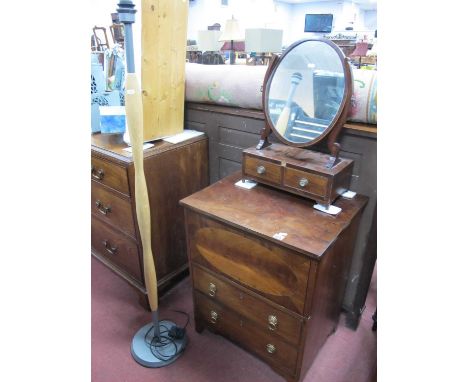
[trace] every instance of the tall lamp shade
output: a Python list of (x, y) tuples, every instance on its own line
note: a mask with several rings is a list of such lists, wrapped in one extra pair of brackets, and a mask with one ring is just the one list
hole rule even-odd
[(282, 48), (283, 31), (279, 29), (257, 28), (250, 28), (245, 30), (245, 52), (272, 53), (276, 53), (281, 52)]
[(221, 35), (221, 31), (217, 30), (198, 30), (197, 43), (198, 49), (203, 52), (208, 51), (219, 51), (224, 43), (220, 42), (219, 39)]
[(226, 21), (225, 27), (219, 39), (219, 41), (225, 42), (228, 41), (231, 43), (230, 64), (235, 64), (234, 41), (244, 41), (245, 37), (240, 28), (238, 20), (233, 17)]

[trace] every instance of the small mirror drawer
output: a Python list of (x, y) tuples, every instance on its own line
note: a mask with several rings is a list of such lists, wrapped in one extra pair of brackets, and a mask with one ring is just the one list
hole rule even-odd
[(243, 163), (243, 171), (245, 175), (251, 177), (256, 178), (260, 180), (274, 184), (281, 185), (281, 165), (279, 162), (278, 164), (268, 161), (245, 155), (244, 154)]
[(295, 189), (304, 192), (313, 194), (322, 197), (326, 197), (328, 190), (328, 185), (329, 181), (328, 178), (320, 175), (298, 170), (292, 168), (286, 167), (284, 177), (284, 185)]

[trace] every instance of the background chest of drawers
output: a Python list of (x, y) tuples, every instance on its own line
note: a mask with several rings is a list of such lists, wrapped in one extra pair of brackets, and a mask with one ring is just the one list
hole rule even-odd
[(336, 329), (359, 220), (368, 198), (359, 195), (352, 199), (339, 198), (334, 204), (343, 209), (337, 216), (331, 216), (313, 209), (313, 202), (260, 184), (251, 190), (241, 189), (233, 184), (242, 178), (238, 172), (180, 201), (185, 208), (187, 238), (193, 288), (194, 308), (196, 330), (200, 332), (206, 327), (232, 340), (267, 363), (288, 381), (298, 381), (302, 379), (328, 336)]
[[(120, 135), (106, 135), (96, 134), (92, 136), (91, 165), (91, 254), (132, 285), (139, 293), (140, 303), (147, 308), (146, 292), (142, 270), (142, 250), (137, 223), (134, 196), (134, 169), (131, 153), (122, 150), (127, 147)], [(153, 148), (144, 151), (144, 164), (151, 211), (152, 248), (158, 271), (158, 288), (162, 291), (187, 270), (188, 265), (183, 218), (183, 209), (177, 202), (182, 198), (205, 187), (208, 183), (208, 165), (207, 140), (205, 135), (177, 144), (158, 141)]]

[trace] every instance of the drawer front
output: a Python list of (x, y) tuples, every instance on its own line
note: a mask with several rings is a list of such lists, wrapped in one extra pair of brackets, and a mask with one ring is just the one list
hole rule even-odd
[(129, 199), (124, 199), (117, 196), (112, 192), (107, 190), (96, 182), (92, 182), (91, 195), (91, 209), (93, 213), (99, 216), (108, 223), (112, 224), (115, 227), (135, 237), (135, 225), (134, 227), (132, 208)]
[(249, 176), (254, 178), (268, 182), (274, 184), (281, 185), (281, 165), (246, 155), (244, 155), (243, 161), (244, 173)]
[(300, 320), (282, 311), (275, 308), (263, 301), (253, 296), (234, 286), (230, 283), (212, 275), (196, 266), (192, 268), (193, 273), (192, 275), (195, 289), (199, 291), (209, 298), (220, 303), (257, 324), (267, 334), (276, 334), (280, 336), (285, 340), (294, 344), (299, 344), (302, 324)]
[(326, 177), (315, 174), (302, 171), (287, 167), (286, 166), (284, 177), (284, 185), (306, 193), (314, 194), (323, 198), (327, 196), (329, 179)]
[(129, 186), (128, 182), (127, 171), (125, 167), (122, 167), (108, 161), (92, 156), (91, 159), (91, 178), (96, 181), (112, 188), (124, 194), (129, 195)]
[(211, 300), (195, 291), (195, 314), (197, 320), (202, 321), (203, 325), (208, 327), (213, 331), (226, 337), (260, 358), (274, 368), (282, 369), (291, 375), (295, 374), (298, 355), (298, 348), (284, 342), (274, 335), (269, 335), (262, 331), (253, 323), (244, 317), (235, 313), (229, 309)]
[(310, 259), (298, 253), (230, 227), (191, 211), (187, 211), (186, 218), (189, 241), (189, 250), (191, 261), (207, 268), (215, 273), (219, 273), (249, 289), (276, 303), (302, 315), (304, 310), (310, 267), (315, 265)]
[(141, 272), (137, 244), (130, 238), (117, 231), (97, 218), (93, 216), (91, 223), (91, 243), (93, 252), (105, 258), (130, 275), (137, 280), (143, 283)]

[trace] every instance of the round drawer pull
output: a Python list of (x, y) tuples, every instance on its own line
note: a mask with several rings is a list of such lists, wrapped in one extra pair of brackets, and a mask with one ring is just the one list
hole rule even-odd
[(266, 173), (266, 168), (263, 166), (257, 166), (257, 174), (262, 175)]
[(268, 318), (268, 326), (271, 331), (273, 331), (277, 329), (278, 320), (276, 316), (274, 315), (269, 315)]
[(209, 296), (214, 297), (216, 293), (217, 289), (215, 284), (211, 283), (209, 285), (209, 293), (208, 291)]
[(299, 186), (302, 187), (306, 187), (309, 183), (308, 179), (304, 178), (301, 178), (299, 181)]
[(276, 347), (272, 344), (267, 344), (266, 347), (267, 352), (271, 354), (275, 353), (276, 351)]
[(214, 311), (211, 311), (210, 314), (210, 322), (214, 324), (217, 322), (218, 317), (218, 313)]

